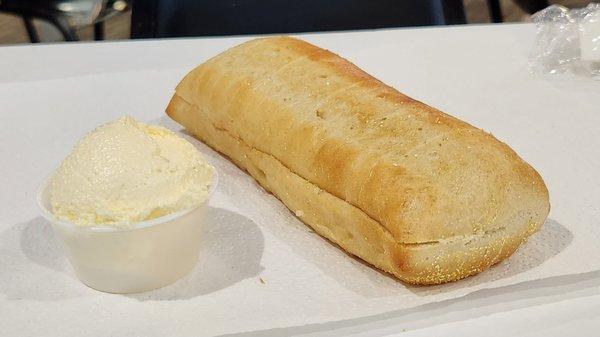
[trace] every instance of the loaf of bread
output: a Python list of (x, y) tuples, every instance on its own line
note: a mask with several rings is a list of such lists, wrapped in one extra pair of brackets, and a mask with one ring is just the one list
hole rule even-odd
[(167, 109), (167, 114), (208, 145), (227, 156), (285, 204), (298, 217), (318, 233), (346, 251), (408, 283), (434, 284), (457, 280), (482, 271), (512, 254), (528, 237), (539, 229), (549, 212), (549, 196), (545, 185), (538, 173), (505, 144), (483, 131), (411, 98), (382, 83), (343, 58), (303, 41), (288, 37), (270, 37), (250, 41), (230, 49), (192, 70), (180, 83)]

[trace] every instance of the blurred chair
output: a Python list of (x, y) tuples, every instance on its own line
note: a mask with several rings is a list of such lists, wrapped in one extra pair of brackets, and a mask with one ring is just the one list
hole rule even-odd
[(141, 0), (132, 2), (132, 38), (150, 38), (196, 36), (207, 36), (303, 32), (383, 28), (394, 27), (454, 24), (462, 24), (466, 22), (462, 0), (302, 0), (296, 1), (280, 0), (164, 0)]
[[(513, 0), (513, 2), (528, 14), (532, 14), (545, 8), (550, 5), (547, 0)], [(500, 4), (500, 0), (487, 0), (490, 16), (491, 22), (496, 23), (503, 22), (503, 17), (502, 10)]]
[(104, 21), (113, 16), (129, 9), (130, 0), (0, 0), (0, 11), (7, 12), (22, 16), (31, 43), (39, 42), (39, 35), (33, 23), (33, 19), (40, 19), (48, 22), (58, 29), (61, 34), (66, 41), (75, 41), (79, 40), (76, 31), (77, 29), (85, 26), (94, 25), (94, 36), (95, 40), (100, 40), (104, 39)]

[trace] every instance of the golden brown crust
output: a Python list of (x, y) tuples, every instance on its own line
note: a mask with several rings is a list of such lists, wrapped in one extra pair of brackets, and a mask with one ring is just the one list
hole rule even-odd
[[(209, 132), (210, 128), (223, 131), (249, 148), (270, 158), (288, 171), (279, 176), (294, 176), (335, 199), (337, 208), (351, 207), (370, 220), (356, 225), (344, 214), (336, 218), (337, 227), (346, 226), (349, 231), (368, 231), (371, 226), (387, 233), (388, 238), (377, 237), (384, 253), (369, 253), (370, 246), (362, 242), (345, 242), (335, 232), (314, 229), (350, 252), (406, 281), (420, 283), (437, 283), (456, 279), (479, 271), (511, 253), (531, 230), (542, 224), (549, 210), (547, 190), (539, 175), (507, 146), (481, 130), (404, 95), (376, 80), (346, 60), (302, 41), (285, 37), (276, 37), (250, 41), (221, 54), (190, 72), (180, 84), (168, 110), (170, 116), (191, 130), (210, 145), (229, 156), (265, 186), (259, 175), (252, 173), (251, 162), (240, 162), (222, 142), (227, 143), (225, 138)], [(287, 190), (271, 186), (270, 190), (289, 206), (300, 201), (286, 200), (281, 194)], [(329, 218), (324, 214), (318, 219), (302, 219), (311, 226), (330, 226), (321, 223)], [(456, 243), (465, 238), (477, 243), (461, 247)], [(437, 244), (429, 250), (420, 246)], [(434, 270), (435, 263), (446, 267)], [(289, 188), (289, 183), (284, 181), (278, 183)], [(202, 119), (188, 117), (202, 115)]]
[(321, 189), (293, 173), (273, 157), (248, 146), (243, 141), (232, 136), (225, 130), (215, 128), (206, 117), (206, 113), (186, 102), (178, 96), (174, 96), (167, 109), (168, 116), (187, 126), (189, 131), (210, 146), (229, 157), (236, 165), (250, 173), (266, 190), (270, 191), (304, 222), (310, 226), (318, 233), (350, 253), (404, 281), (415, 284), (435, 284), (457, 280), (479, 272), (500, 261), (514, 252), (522, 241), (537, 229), (540, 224), (532, 224), (518, 232), (503, 230), (445, 241), (420, 244), (399, 244), (386, 229), (359, 209)]

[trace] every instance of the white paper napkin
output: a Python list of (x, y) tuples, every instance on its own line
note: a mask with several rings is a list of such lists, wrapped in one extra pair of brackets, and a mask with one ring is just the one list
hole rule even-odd
[[(170, 335), (212, 336), (260, 330), (279, 336), (279, 328), (319, 324), (333, 321), (376, 318), (381, 314), (393, 314), (428, 303), (454, 298), (485, 288), (495, 288), (548, 277), (600, 270), (600, 230), (594, 221), (596, 190), (587, 187), (585, 175), (549, 164), (553, 155), (572, 153), (567, 151), (571, 143), (563, 139), (550, 151), (540, 153), (536, 160), (542, 164), (542, 175), (547, 179), (553, 199), (553, 211), (540, 232), (536, 234), (509, 259), (481, 274), (450, 284), (427, 287), (408, 286), (349, 256), (305, 226), (273, 196), (267, 193), (247, 175), (224, 158), (185, 134), (211, 161), (219, 171), (220, 181), (209, 212), (210, 219), (204, 230), (203, 247), (197, 267), (187, 276), (174, 284), (152, 292), (127, 296), (101, 293), (87, 288), (79, 282), (54, 241), (50, 226), (36, 214), (33, 197), (35, 186), (61, 159), (75, 140), (99, 122), (127, 113), (180, 131), (179, 126), (161, 115), (172, 88), (185, 71), (178, 71), (117, 74), (35, 82), (0, 85), (0, 99), (4, 109), (27, 115), (2, 115), (12, 128), (4, 126), (0, 139), (5, 146), (1, 155), (16, 158), (0, 172), (8, 189), (2, 192), (4, 222), (0, 223), (0, 332), (22, 335), (104, 336), (112, 333), (149, 336)], [(528, 151), (528, 143), (513, 135), (510, 142)], [(590, 156), (584, 168), (598, 167), (598, 158)], [(575, 188), (590, 199), (576, 200), (571, 190)], [(495, 124), (506, 134), (514, 132), (500, 121)], [(552, 114), (542, 123), (557, 124)], [(520, 114), (514, 118), (537, 118)], [(540, 138), (546, 131), (540, 126)], [(559, 177), (570, 183), (564, 185)]]

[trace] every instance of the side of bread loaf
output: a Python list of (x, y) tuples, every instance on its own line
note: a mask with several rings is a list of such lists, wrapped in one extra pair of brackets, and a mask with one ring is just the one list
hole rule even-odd
[(408, 282), (426, 284), (451, 281), (479, 272), (509, 255), (542, 224), (549, 210), (548, 193), (539, 175), (507, 146), (486, 133), (400, 93), (371, 77), (344, 59), (302, 41), (285, 37), (254, 40), (233, 48), (194, 69), (179, 85), (167, 111), (170, 116), (212, 147), (225, 154), (247, 171), (264, 187), (275, 195), (317, 232), (356, 256)]

